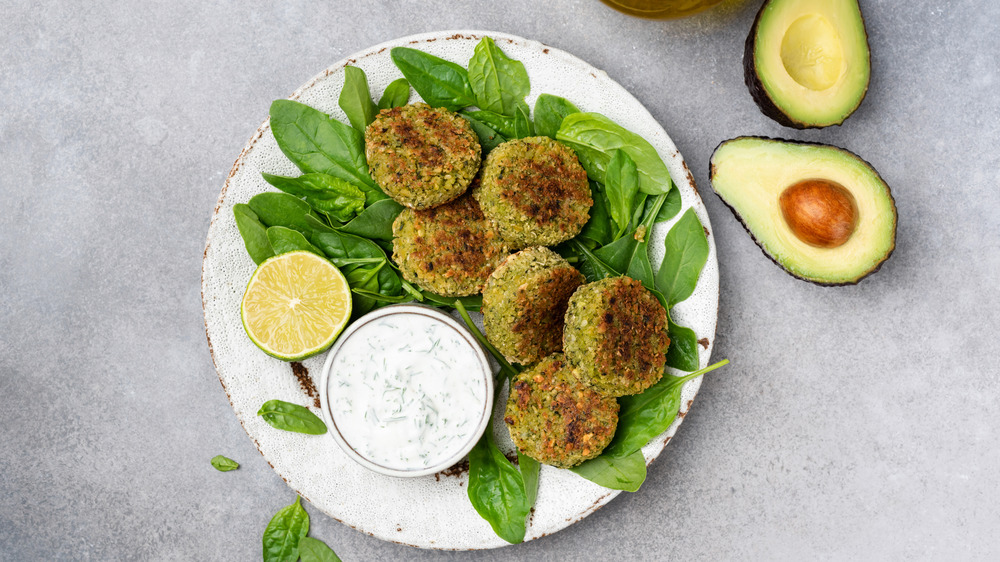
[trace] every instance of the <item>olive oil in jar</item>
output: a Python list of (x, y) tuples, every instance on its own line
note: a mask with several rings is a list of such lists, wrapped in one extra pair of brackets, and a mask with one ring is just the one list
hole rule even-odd
[(620, 11), (630, 15), (654, 19), (663, 19), (685, 17), (699, 12), (718, 4), (722, 0), (601, 0), (606, 4)]

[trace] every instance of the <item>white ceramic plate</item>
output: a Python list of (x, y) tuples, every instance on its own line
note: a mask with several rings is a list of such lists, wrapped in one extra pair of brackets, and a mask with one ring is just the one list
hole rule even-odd
[[(275, 430), (255, 414), (263, 402), (275, 398), (310, 406), (319, 414), (319, 400), (315, 393), (325, 354), (306, 360), (296, 375), (290, 365), (261, 353), (244, 334), (239, 314), (242, 292), (255, 267), (245, 250), (233, 217), (232, 206), (270, 188), (261, 177), (261, 172), (298, 176), (298, 170), (279, 150), (265, 120), (240, 153), (221, 192), (208, 234), (204, 256), (202, 286), (206, 333), (217, 372), (237, 417), (263, 456), (294, 490), (323, 512), (352, 527), (382, 539), (424, 548), (447, 549), (482, 549), (507, 545), (473, 509), (467, 497), (467, 473), (460, 472), (405, 479), (382, 476), (363, 468), (346, 456), (329, 436), (310, 436)], [(681, 193), (684, 210), (692, 206), (710, 234), (710, 222), (687, 166), (664, 130), (632, 95), (601, 71), (567, 53), (530, 40), (501, 33), (476, 31), (449, 31), (410, 36), (372, 47), (334, 64), (293, 93), (291, 97), (347, 122), (336, 102), (344, 80), (343, 66), (350, 64), (363, 68), (376, 99), (391, 81), (402, 76), (389, 57), (392, 46), (410, 46), (465, 66), (480, 38), (488, 35), (511, 57), (524, 63), (531, 81), (530, 106), (541, 92), (565, 97), (584, 111), (598, 111), (648, 140), (660, 153)], [(526, 541), (556, 532), (596, 511), (618, 494), (583, 479), (568, 471), (542, 466), (536, 506), (527, 530)], [(709, 234), (709, 259), (692, 297), (675, 307), (675, 321), (692, 328), (702, 340), (701, 365), (707, 366), (715, 334), (718, 302), (718, 270), (714, 238)], [(681, 412), (669, 430), (642, 449), (648, 463), (656, 458), (686, 415), (701, 383), (697, 378), (684, 386)], [(654, 227), (650, 254), (655, 268), (659, 264), (669, 223)], [(495, 426), (498, 438), (509, 448), (509, 438), (501, 423)], [(646, 481), (645, 488), (659, 485), (654, 479)]]

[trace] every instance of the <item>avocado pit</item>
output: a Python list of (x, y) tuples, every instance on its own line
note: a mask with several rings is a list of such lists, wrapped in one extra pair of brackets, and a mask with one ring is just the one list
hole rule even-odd
[(779, 203), (783, 217), (793, 234), (804, 243), (821, 248), (836, 248), (847, 242), (857, 227), (859, 215), (857, 203), (850, 191), (838, 183), (829, 180), (812, 178), (804, 180), (787, 187), (779, 196)]

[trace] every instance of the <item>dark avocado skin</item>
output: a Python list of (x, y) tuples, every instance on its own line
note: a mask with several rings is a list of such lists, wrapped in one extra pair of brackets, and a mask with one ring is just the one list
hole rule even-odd
[(821, 143), (760, 136), (754, 136), (746, 135), (722, 141), (713, 151), (713, 155), (710, 159), (710, 172), (709, 177), (714, 189), (715, 168), (711, 161), (716, 151), (725, 143), (742, 139), (757, 139), (777, 141), (790, 144), (821, 146), (833, 148), (858, 158), (867, 165), (887, 188), (887, 197), (891, 200), (894, 213), (893, 230), (892, 235), (893, 245), (886, 254), (883, 260), (878, 263), (875, 267), (851, 282), (836, 283), (824, 282), (805, 278), (795, 274), (787, 269), (765, 250), (745, 220), (736, 209), (731, 206), (722, 197), (717, 195), (722, 202), (727, 206), (765, 256), (782, 269), (796, 278), (820, 286), (831, 287), (855, 285), (863, 279), (880, 270), (882, 266), (891, 256), (895, 249), (895, 239), (898, 227), (898, 215), (891, 189), (872, 165), (849, 150)]
[[(760, 19), (766, 7), (775, 0), (766, 0), (758, 11), (753, 24), (745, 42), (745, 47), (743, 56), (744, 76), (745, 83), (751, 95), (763, 114), (784, 126), (797, 129), (823, 128), (829, 125), (814, 125), (795, 120), (781, 111), (770, 97), (760, 80), (754, 58), (754, 50)], [(844, 119), (831, 125), (841, 125), (845, 119), (854, 113), (866, 96), (869, 84), (866, 82), (864, 91), (857, 104), (845, 115)], [(862, 25), (862, 31), (866, 43), (868, 43), (866, 26)], [(871, 69), (871, 56), (869, 47), (867, 63)], [(864, 18), (862, 13), (862, 24)]]

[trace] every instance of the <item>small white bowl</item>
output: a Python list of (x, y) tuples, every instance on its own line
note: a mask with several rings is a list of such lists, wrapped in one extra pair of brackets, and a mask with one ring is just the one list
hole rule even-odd
[[(380, 474), (399, 477), (417, 477), (436, 473), (452, 466), (466, 456), (483, 434), (489, 424), (493, 403), (494, 384), (492, 369), (486, 355), (481, 346), (465, 325), (438, 309), (416, 304), (399, 304), (380, 308), (363, 316), (350, 325), (339, 337), (329, 353), (323, 368), (320, 381), (321, 414), (329, 429), (328, 433), (349, 457), (361, 465)], [(337, 379), (331, 372), (333, 364), (346, 343), (363, 327), (373, 321), (389, 316), (398, 315), (421, 315), (445, 325), (457, 333), (460, 341), (467, 344), (474, 352), (481, 368), (469, 376), (481, 376), (485, 382), (484, 400), (479, 405), (480, 420), (466, 443), (443, 461), (432, 466), (403, 469), (384, 466), (362, 455), (349, 444), (339, 428), (331, 406), (330, 384)]]

